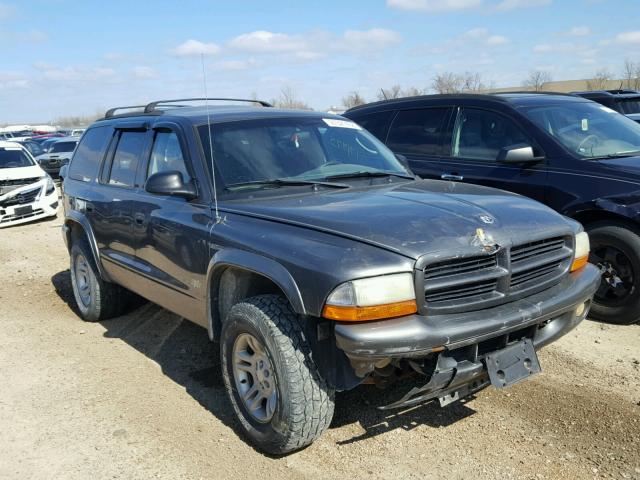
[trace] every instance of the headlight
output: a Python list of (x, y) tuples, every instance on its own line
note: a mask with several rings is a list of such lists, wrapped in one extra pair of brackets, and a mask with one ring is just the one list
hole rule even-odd
[(53, 181), (50, 175), (47, 174), (46, 181), (46, 195), (49, 195), (54, 192), (55, 188), (54, 182)]
[(571, 266), (571, 272), (578, 270), (582, 268), (587, 264), (590, 250), (590, 245), (589, 238), (587, 233), (583, 231), (575, 235), (575, 246), (574, 257), (573, 262)]
[(416, 313), (417, 309), (412, 273), (399, 273), (394, 274), (355, 280), (344, 283), (338, 286), (328, 297), (322, 313), (324, 318), (341, 321), (363, 321), (397, 317)]

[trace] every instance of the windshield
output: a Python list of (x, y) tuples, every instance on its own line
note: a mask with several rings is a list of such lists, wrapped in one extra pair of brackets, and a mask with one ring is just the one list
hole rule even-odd
[(563, 104), (539, 106), (524, 108), (523, 113), (533, 122), (553, 136), (565, 147), (582, 158), (591, 158), (628, 155), (640, 151), (640, 125), (624, 116), (604, 106), (591, 102), (578, 103), (568, 102)]
[(76, 146), (77, 142), (63, 142), (59, 141), (55, 143), (54, 143), (51, 148), (50, 147), (49, 153), (61, 153), (72, 152)]
[(36, 142), (31, 141), (27, 141), (22, 143), (23, 146), (30, 152), (33, 157), (37, 156), (43, 153), (45, 153), (42, 147)]
[(12, 168), (27, 167), (35, 165), (34, 161), (31, 158), (21, 147), (0, 147), (0, 169), (5, 168)]
[[(278, 179), (293, 180), (325, 180), (329, 177), (353, 173), (376, 172), (404, 175), (408, 173), (392, 152), (368, 132), (347, 119), (298, 117), (294, 118), (274, 118), (242, 121), (211, 125), (213, 153), (216, 170), (217, 180), (224, 185), (229, 185)], [(202, 125), (199, 130), (206, 158), (210, 159), (208, 125)]]

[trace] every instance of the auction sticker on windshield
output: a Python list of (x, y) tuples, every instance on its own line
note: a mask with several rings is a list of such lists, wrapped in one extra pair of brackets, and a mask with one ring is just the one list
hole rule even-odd
[(329, 127), (346, 128), (359, 130), (363, 130), (360, 126), (353, 122), (345, 120), (327, 118), (323, 118), (323, 120)]

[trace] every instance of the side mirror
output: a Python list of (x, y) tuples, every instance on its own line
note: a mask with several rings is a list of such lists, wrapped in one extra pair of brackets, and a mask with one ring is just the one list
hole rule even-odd
[(528, 163), (541, 161), (544, 157), (536, 157), (532, 146), (525, 144), (517, 144), (502, 148), (499, 153), (497, 159), (498, 162), (509, 163)]
[(63, 179), (67, 176), (69, 166), (67, 163), (60, 168), (59, 175), (60, 178)]
[(150, 193), (162, 195), (176, 196), (191, 200), (198, 197), (197, 190), (193, 182), (185, 183), (181, 172), (177, 171), (164, 171), (151, 175), (147, 180), (145, 184), (145, 190)]

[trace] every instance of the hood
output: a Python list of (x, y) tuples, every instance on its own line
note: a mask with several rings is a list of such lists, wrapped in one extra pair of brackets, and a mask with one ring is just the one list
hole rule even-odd
[(633, 174), (638, 175), (638, 178), (626, 178), (627, 180), (634, 181), (640, 181), (640, 156), (634, 156), (630, 157), (626, 157), (598, 160), (598, 163), (604, 167), (614, 170), (618, 172), (622, 171)]
[(31, 166), (15, 168), (0, 168), (0, 181), (5, 180), (18, 180), (28, 178), (44, 177), (45, 173), (40, 166), (36, 165)]
[(45, 153), (38, 156), (36, 158), (37, 161), (47, 161), (51, 159), (70, 159), (73, 154), (73, 152), (64, 152), (56, 153), (50, 152), (52, 153)]
[[(573, 233), (572, 226), (564, 217), (542, 204), (518, 195), (495, 189), (467, 184), (429, 180), (420, 180), (400, 184), (326, 191), (305, 195), (291, 195), (240, 201), (225, 202), (224, 209), (239, 214), (245, 214), (319, 230), (365, 242), (414, 258), (430, 253), (468, 250), (475, 245), (480, 250), (487, 245), (505, 245), (515, 243), (525, 243), (542, 232), (548, 237)], [(481, 227), (482, 239), (477, 238)]]

